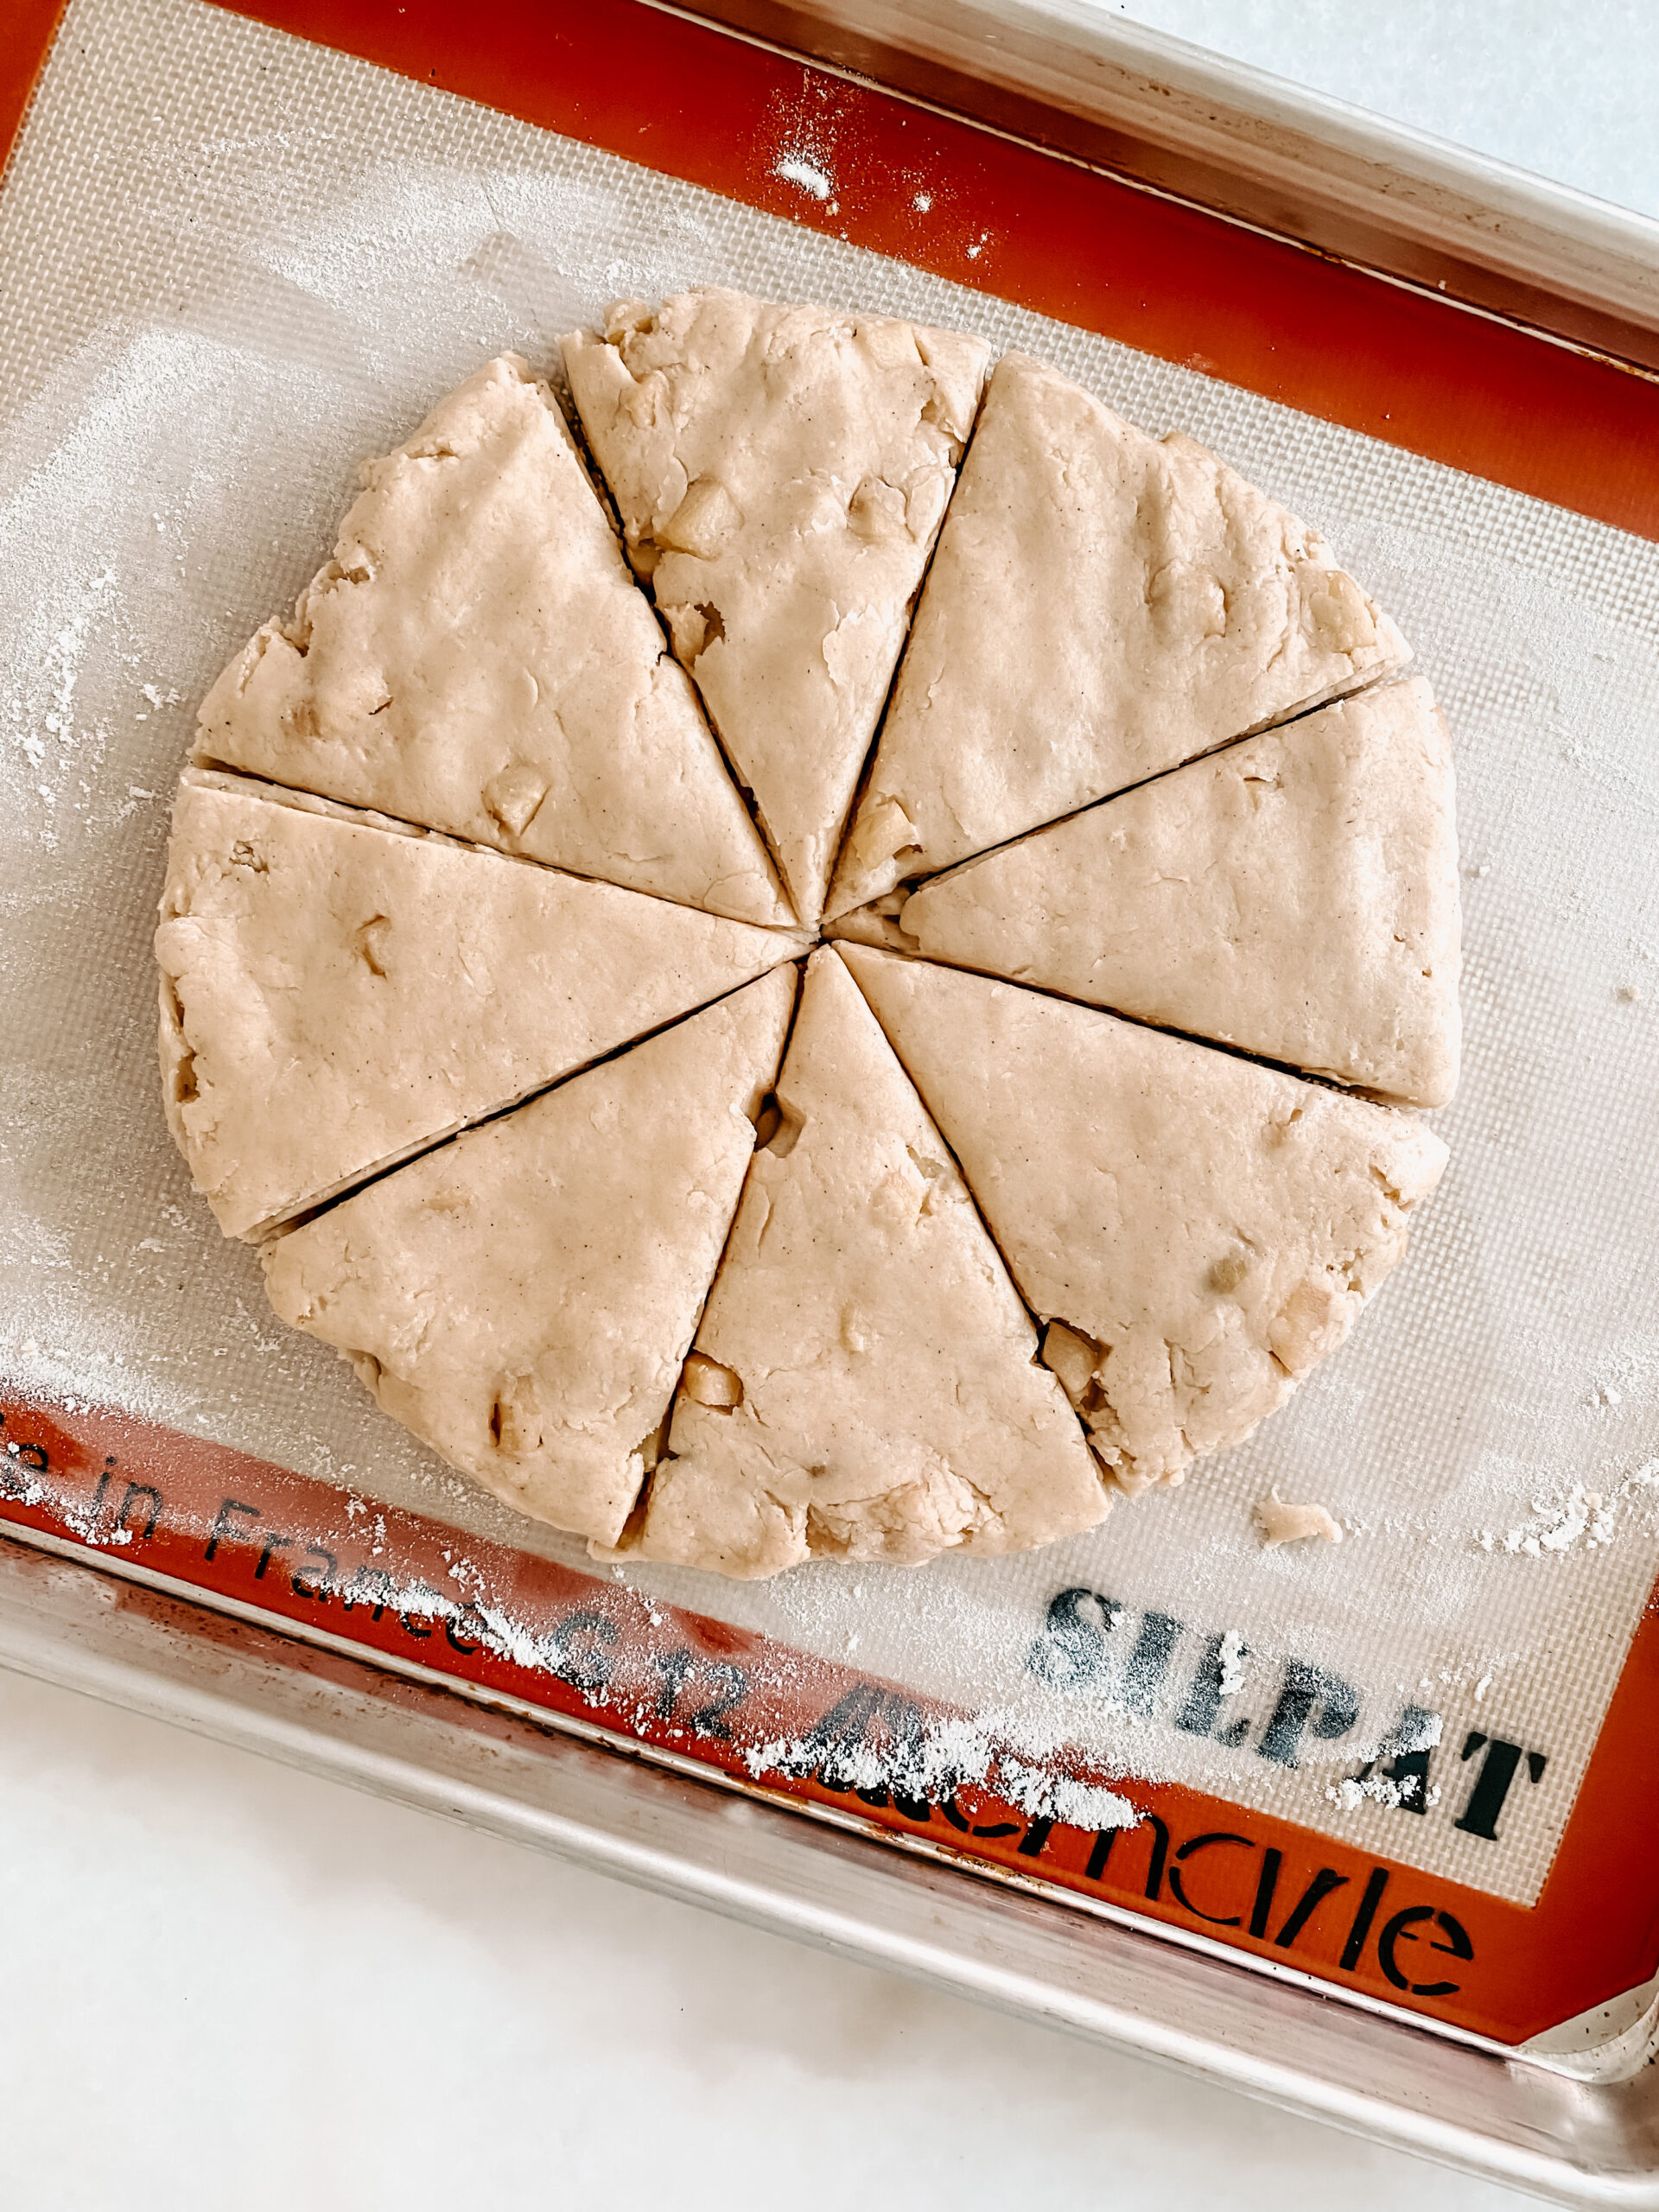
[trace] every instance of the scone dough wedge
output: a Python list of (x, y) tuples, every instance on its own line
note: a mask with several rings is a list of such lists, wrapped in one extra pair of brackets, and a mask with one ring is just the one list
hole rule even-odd
[(798, 970), (785, 967), (493, 1122), (413, 1161), (268, 1246), (264, 1260), (270, 1301), (283, 1319), (339, 1348), (383, 1407), (454, 1466), (518, 1511), (607, 1545), (618, 1539), (648, 1471), (741, 1189), (762, 1096), (772, 1084), (795, 997)]
[(1417, 1119), (1173, 1035), (1001, 982), (850, 944), (842, 953), (957, 1159), (1027, 1302), (1046, 1325), (1042, 1351), (1087, 1422), (1097, 1452), (1125, 1489), (1179, 1480), (1190, 1459), (1236, 1443), (1344, 1338), (1367, 1299), (1404, 1253), (1409, 1211), (1437, 1183), (1447, 1157), (1442, 1141)]
[(1147, 437), (1050, 367), (1012, 353), (996, 366), (921, 601), (876, 754), (826, 912), (834, 916), (1339, 694), (1402, 665), (1410, 656), (1395, 626), (1335, 563), (1326, 542), (1187, 436)]
[(668, 1453), (658, 1465), (632, 1548), (641, 1556), (757, 1578), (815, 1557), (912, 1564), (953, 1547), (985, 1554), (1042, 1544), (1098, 1522), (1109, 1501), (1077, 1422), (1052, 1376), (1035, 1363), (1037, 1336), (934, 1124), (833, 948), (814, 954), (777, 1093), (778, 1128), (757, 1153), (673, 1414)]
[(334, 556), (301, 596), (290, 621), (266, 624), (213, 684), (200, 709), (197, 758), (752, 923), (791, 922), (770, 861), (686, 680), (636, 585), (551, 394), (516, 356), (491, 362), (441, 402), (403, 447), (363, 466), (364, 490), (344, 519)]
[(629, 548), (768, 834), (801, 920), (818, 918), (835, 851), (904, 640), (905, 631), (978, 403), (988, 350), (982, 340), (881, 317), (766, 303), (731, 290), (710, 288), (677, 296), (654, 313), (635, 302), (612, 309), (602, 337), (579, 332), (563, 340), (565, 365), (585, 434), (619, 509)]
[(1460, 930), (1452, 762), (1448, 734), (1427, 681), (1414, 677), (1374, 688), (1185, 766), (922, 885), (898, 910), (898, 929), (924, 957), (1006, 976), (1176, 1030), (1213, 1039), (1399, 1103), (1436, 1108), (1452, 1097), (1459, 1069)]
[(803, 949), (802, 939), (376, 820), (350, 817), (330, 803), (200, 771), (188, 772), (178, 794), (156, 949), (161, 972), (161, 1043), (166, 1109), (174, 1136), (226, 1234), (254, 1236), (353, 1183), (741, 985)]

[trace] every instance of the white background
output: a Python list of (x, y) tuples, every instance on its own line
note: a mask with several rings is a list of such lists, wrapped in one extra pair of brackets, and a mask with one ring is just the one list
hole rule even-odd
[[(918, 2212), (972, 2199), (1027, 2207), (1371, 2212), (1427, 2202), (1448, 2212), (1491, 2212), (1519, 2200), (1182, 2080), (829, 1960), (21, 1679), (0, 1674), (0, 2201), (10, 2212), (122, 2212), (499, 2205), (747, 2207), (780, 2197), (801, 2212), (871, 2193)], [(1649, 213), (1659, 213), (1659, 16), (1613, 0), (1141, 0), (1127, 13)]]

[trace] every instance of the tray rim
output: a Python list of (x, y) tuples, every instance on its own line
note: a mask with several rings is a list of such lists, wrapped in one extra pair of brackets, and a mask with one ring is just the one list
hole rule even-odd
[(1255, 2098), (1566, 2205), (1659, 2208), (1659, 2079), (1649, 2064), (1616, 2082), (1596, 2082), (1339, 2001), (1221, 1955), (1010, 1883), (991, 1902), (982, 1873), (893, 1848), (849, 1822), (799, 1818), (798, 1809), (587, 1738), (574, 1729), (267, 1626), (248, 1608), (236, 1614), (149, 1586), (111, 1565), (0, 1534), (0, 1666), (460, 1822), (856, 1961), (1196, 2075)]
[[(1643, 2048), (1632, 2054), (1630, 2031), (1616, 2031), (1582, 2054), (1550, 2046), (1574, 2024), (1568, 2022), (1522, 2043), (1509, 2045), (1460, 2024), (1409, 2011), (1364, 1990), (1338, 1986), (1317, 1972), (1236, 1949), (1179, 1923), (1155, 1919), (1108, 1897), (1059, 1889), (1053, 1881), (920, 1833), (887, 1828), (836, 1802), (803, 1797), (597, 1720), (372, 1646), (316, 1623), (307, 1623), (121, 1554), (22, 1522), (0, 1519), (0, 1550), (9, 1544), (91, 1571), (204, 1617), (268, 1632), (294, 1649), (293, 1665), (302, 1669), (306, 1652), (318, 1653), (325, 1664), (362, 1662), (378, 1675), (454, 1697), (481, 1714), (505, 1715), (531, 1726), (538, 1734), (570, 1737), (587, 1745), (830, 1827), (972, 1879), (1020, 1891), (1228, 1965), (1243, 1964), (1251, 1974), (1476, 2052), (1580, 2079), (1624, 2082), (1643, 2062), (1656, 2035), (1645, 2008), (1638, 2023)], [(1628, 1996), (1646, 1995), (1650, 1984), (1591, 2010), (1624, 2012)]]
[(1643, 373), (1659, 373), (1659, 219), (1120, 16), (1109, 16), (1087, 0), (644, 0), (657, 11), (713, 24), (854, 76), (1339, 261), (1452, 299)]

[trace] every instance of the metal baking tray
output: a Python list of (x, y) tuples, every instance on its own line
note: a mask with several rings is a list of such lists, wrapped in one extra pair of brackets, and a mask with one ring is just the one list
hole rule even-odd
[[(0, 1660), (1093, 2037), (1566, 2202), (1659, 2204), (1659, 2088), (1653, 2088), (1659, 1894), (1644, 1845), (1659, 1781), (1648, 1717), (1659, 1677), (1659, 1621), (1640, 1592), (1548, 1855), (1502, 1895), (1375, 1840), (1337, 1836), (1290, 1802), (1166, 1779), (1139, 1793), (1140, 1831), (1091, 1831), (1009, 1764), (920, 1800), (880, 1754), (953, 1708), (949, 1697), (610, 1580), (569, 1556), (385, 1501), (368, 1485), (236, 1451), (231, 1422), (168, 1426), (88, 1373), (55, 1395), (0, 1371)], [(1645, 544), (1659, 534), (1659, 227), (1077, 6), (732, 0), (693, 12), (621, 0), (504, 6), (485, 25), (455, 0), (269, 0), (231, 11), (209, 0), (107, 0), (177, 38), (184, 67), (205, 25), (232, 16), (362, 61), (753, 211), (1161, 361)], [(30, 94), (110, 98), (124, 55), (99, 52), (92, 0), (74, 0), (60, 48), (59, 0), (22, 0), (0, 34), (0, 146), (27, 143)], [(1479, 1838), (1529, 1755), (1490, 1726), (1464, 1745), (1475, 1783), (1458, 1826)], [(1217, 1844), (1255, 1853), (1240, 1911), (1198, 1910), (1191, 1855)], [(94, 266), (63, 275), (92, 335), (124, 273)], [(1428, 1949), (1480, 1967), (1462, 1985)], [(0, 394), (22, 419), (34, 388)], [(474, 1598), (454, 1595), (459, 1552)]]

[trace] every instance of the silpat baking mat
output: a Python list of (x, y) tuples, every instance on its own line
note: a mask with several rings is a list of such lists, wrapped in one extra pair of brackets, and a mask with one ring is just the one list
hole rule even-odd
[[(12, 1384), (10, 1515), (140, 1556), (188, 1528), (191, 1557), (245, 1573), (246, 1594), (478, 1675), (492, 1658), (556, 1677), (594, 1718), (1058, 1879), (1511, 2037), (1470, 1903), (1538, 1904), (1659, 1565), (1659, 1186), (1649, 1168), (1659, 1063), (1654, 830), (1659, 810), (1659, 546), (191, 0), (73, 0), (0, 198), (1, 577), (0, 765), (11, 847), (3, 897), (5, 1207), (0, 1369)], [(1149, 429), (1185, 429), (1319, 527), (1413, 640), (1456, 734), (1465, 883), (1466, 1058), (1456, 1106), (1435, 1117), (1452, 1158), (1402, 1267), (1351, 1342), (1247, 1443), (1073, 1541), (1004, 1562), (944, 1558), (916, 1573), (810, 1566), (755, 1586), (677, 1570), (594, 1568), (579, 1546), (482, 1497), (376, 1411), (343, 1363), (269, 1314), (254, 1254), (220, 1239), (165, 1134), (156, 1079), (150, 938), (172, 790), (201, 692), (244, 639), (309, 579), (355, 486), (358, 459), (395, 444), (436, 397), (503, 347), (549, 365), (556, 335), (625, 294), (652, 298), (704, 281), (969, 327), (1051, 360)], [(1263, 1551), (1252, 1510), (1270, 1491), (1326, 1504), (1347, 1541)], [(820, 206), (836, 193), (833, 153), (781, 102), (772, 170)], [(109, 1408), (308, 1478), (288, 1488), (213, 1451), (166, 1457)], [(1240, 1817), (1192, 1823), (1206, 1800)]]

